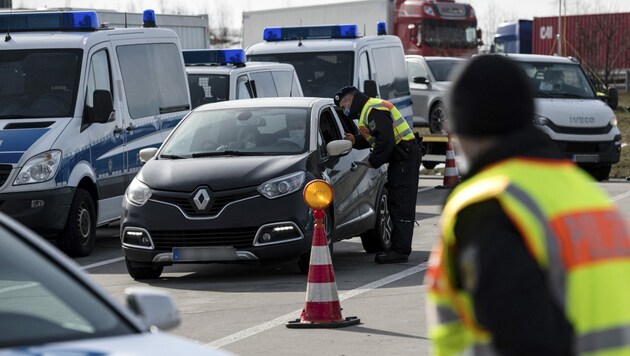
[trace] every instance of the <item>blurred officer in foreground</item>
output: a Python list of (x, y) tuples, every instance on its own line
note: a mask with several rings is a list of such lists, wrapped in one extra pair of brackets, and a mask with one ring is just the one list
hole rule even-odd
[(533, 126), (534, 104), (525, 72), (503, 55), (486, 55), (473, 58), (460, 73), (453, 86), (450, 98), (451, 130), (459, 144), (459, 152), (468, 160), (470, 170), (446, 200), (440, 227), (441, 237), (431, 257), (427, 281), (430, 287), (429, 320), (434, 351), (437, 355), (630, 355), (630, 236), (624, 220), (606, 195), (589, 176), (570, 161), (562, 159), (543, 133)]
[(412, 130), (405, 119), (395, 107), (387, 101), (375, 98), (370, 98), (353, 87), (344, 87), (334, 97), (335, 104), (344, 110), (344, 114), (351, 119), (357, 119), (360, 135), (355, 136), (349, 133), (345, 133), (345, 138), (353, 143), (353, 147), (361, 149), (372, 147), (373, 150), (368, 159), (367, 166), (377, 168), (389, 162), (387, 187), (388, 191), (388, 207), (392, 222), (391, 247), (388, 251), (377, 253), (375, 257), (375, 263), (391, 263), (406, 262), (411, 251), (415, 214), (419, 174), (419, 168), (421, 161), (421, 148)]

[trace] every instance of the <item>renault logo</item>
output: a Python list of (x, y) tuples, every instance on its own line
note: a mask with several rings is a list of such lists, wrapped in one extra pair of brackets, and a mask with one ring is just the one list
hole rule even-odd
[(210, 196), (206, 188), (202, 188), (197, 191), (193, 198), (193, 201), (195, 205), (198, 210), (203, 210), (207, 207), (210, 202)]

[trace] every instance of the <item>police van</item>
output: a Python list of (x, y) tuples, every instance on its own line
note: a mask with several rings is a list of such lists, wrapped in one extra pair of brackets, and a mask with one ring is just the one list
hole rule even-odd
[(55, 238), (59, 247), (71, 256), (84, 256), (89, 254), (94, 244), (96, 227), (119, 219), (125, 189), (141, 166), (139, 151), (147, 147), (158, 147), (169, 132), (190, 109), (190, 101), (181, 49), (177, 35), (172, 30), (155, 28), (155, 15), (150, 9), (144, 13), (145, 28), (113, 29), (100, 27), (96, 12), (25, 12), (0, 15), (0, 31), (6, 31), (0, 45), (0, 210), (45, 236)]
[(290, 63), (295, 67), (305, 96), (332, 98), (341, 87), (353, 85), (371, 97), (377, 97), (388, 101), (395, 105), (412, 127), (413, 121), (410, 92), (402, 44), (397, 36), (386, 35), (385, 23), (381, 22), (378, 26), (378, 36), (360, 36), (357, 24), (316, 26), (265, 28), (263, 35), (264, 42), (252, 45), (246, 49), (247, 61), (264, 61)]
[(245, 62), (245, 51), (241, 49), (224, 49), (222, 50), (184, 50), (183, 54), (187, 75), (192, 107), (196, 107), (203, 104), (222, 101), (263, 97), (303, 97), (302, 89), (293, 65), (283, 63), (251, 62)]

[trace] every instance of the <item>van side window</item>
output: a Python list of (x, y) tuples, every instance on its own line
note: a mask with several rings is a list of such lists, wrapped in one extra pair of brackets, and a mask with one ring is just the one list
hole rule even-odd
[(236, 89), (236, 99), (248, 99), (254, 97), (250, 85), (247, 75), (242, 75), (237, 78)]
[(116, 50), (121, 69), (129, 113), (132, 119), (176, 111), (186, 110), (190, 108), (185, 72), (181, 60), (181, 56), (175, 44), (156, 44), (128, 45), (118, 46)]
[(368, 53), (365, 51), (360, 54), (359, 61), (359, 68), (358, 79), (359, 83), (358, 83), (360, 91), (364, 91), (364, 84), (365, 80), (367, 80), (371, 79), (369, 62)]
[(278, 97), (278, 93), (275, 86), (274, 81), (270, 72), (258, 72), (256, 73), (250, 73), (250, 77), (253, 82), (255, 87), (256, 97), (260, 98), (269, 97)]
[(100, 50), (91, 57), (90, 66), (88, 72), (87, 84), (85, 101), (85, 105), (90, 108), (93, 107), (93, 94), (95, 90), (107, 90), (113, 95), (111, 80), (110, 68), (108, 54), (107, 50)]
[(375, 65), (375, 70), (378, 74), (377, 79), (381, 98), (387, 100), (410, 94), (408, 79), (405, 66), (393, 66), (392, 63), (404, 63), (404, 55), (402, 51), (399, 47), (373, 48), (373, 57)]
[(271, 71), (274, 80), (277, 91), (278, 97), (284, 97), (297, 96), (297, 92), (292, 92), (293, 88), (293, 73), (289, 71)]

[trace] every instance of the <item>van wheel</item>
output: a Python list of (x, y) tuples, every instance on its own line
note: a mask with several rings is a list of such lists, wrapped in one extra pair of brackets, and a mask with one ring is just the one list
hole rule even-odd
[(597, 167), (589, 168), (587, 170), (597, 181), (601, 181), (608, 180), (609, 178), (610, 173), (611, 169), (611, 165), (606, 165), (608, 166), (601, 166)]
[[(332, 236), (333, 232), (332, 225), (332, 219), (331, 219), (328, 211), (326, 211), (326, 215), (324, 219), (324, 225), (328, 242), (330, 255), (332, 256), (334, 250)], [(310, 262), (310, 258), (311, 250), (299, 256), (298, 266), (302, 274), (308, 274)], [(332, 207), (328, 208), (332, 210)]]
[(388, 197), (388, 192), (386, 188), (383, 188), (379, 196), (379, 199), (377, 205), (377, 212), (376, 223), (374, 228), (360, 235), (362, 244), (366, 252), (373, 253), (389, 250), (391, 244), (392, 222), (387, 203)]
[(77, 188), (74, 195), (70, 208), (67, 221), (63, 232), (56, 239), (58, 247), (68, 255), (72, 257), (82, 257), (90, 254), (95, 244), (96, 222), (96, 218), (95, 205), (92, 197), (85, 189)]
[(150, 279), (155, 279), (159, 278), (163, 271), (164, 266), (160, 266), (148, 264), (144, 265), (139, 263), (132, 262), (127, 258), (125, 256), (125, 261), (126, 267), (130, 276), (135, 280)]
[(437, 103), (431, 110), (429, 117), (429, 127), (431, 133), (444, 133), (445, 131), (446, 112), (444, 107), (441, 103)]

